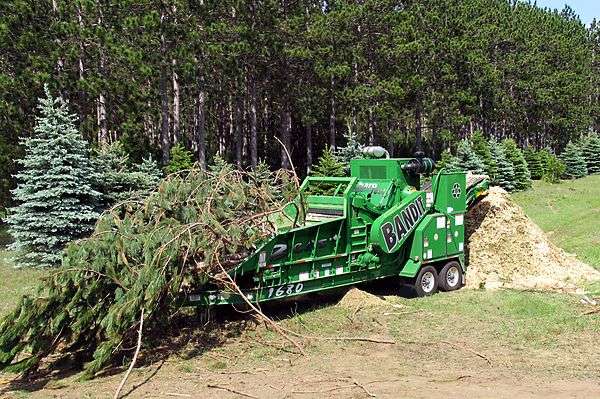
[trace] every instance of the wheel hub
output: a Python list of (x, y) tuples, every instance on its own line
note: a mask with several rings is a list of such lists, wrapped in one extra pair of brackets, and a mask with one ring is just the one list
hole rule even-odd
[(432, 291), (434, 287), (435, 282), (435, 278), (432, 272), (427, 271), (427, 272), (423, 274), (421, 281), (421, 286), (424, 292), (428, 293)]
[(459, 280), (459, 272), (457, 268), (458, 267), (452, 266), (454, 267), (449, 268), (447, 273), (446, 276), (446, 281), (448, 286), (450, 287), (454, 287), (458, 284)]

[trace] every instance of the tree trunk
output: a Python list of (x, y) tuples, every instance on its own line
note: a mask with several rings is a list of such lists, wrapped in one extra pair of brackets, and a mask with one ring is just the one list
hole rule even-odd
[(305, 128), (305, 134), (306, 156), (306, 171), (307, 175), (311, 173), (310, 172), (312, 167), (313, 160), (312, 145), (312, 124), (308, 122)]
[(291, 157), (291, 113), (287, 105), (283, 110), (282, 114), (281, 135), (281, 140), (285, 148), (281, 148), (281, 167), (284, 169), (290, 169), (291, 167), (290, 159), (288, 157), (288, 151)]
[(415, 108), (415, 144), (414, 151), (417, 152), (421, 152), (422, 150), (422, 130), (421, 109), (421, 105), (419, 101), (417, 101)]
[(198, 92), (196, 103), (196, 113), (194, 131), (194, 138), (196, 143), (197, 149), (197, 157), (199, 165), (202, 169), (206, 169), (206, 148), (205, 125), (205, 110), (206, 94), (201, 88)]
[(167, 88), (167, 70), (163, 67), (160, 73), (160, 82), (159, 86), (161, 102), (161, 122), (160, 139), (161, 159), (163, 164), (168, 163), (169, 159), (170, 146), (169, 127), (169, 106)]
[(173, 98), (173, 112), (172, 141), (173, 144), (177, 144), (180, 138), (180, 90), (178, 76), (176, 69), (177, 64), (177, 60), (173, 58), (172, 63), (172, 76)]
[(97, 122), (99, 130), (98, 131), (98, 143), (101, 147), (106, 145), (109, 143), (109, 139), (107, 126), (106, 115), (106, 106), (104, 94), (100, 93), (97, 102)]
[(235, 154), (236, 164), (238, 168), (242, 168), (242, 154), (243, 144), (242, 129), (241, 106), (241, 100), (238, 94), (235, 101), (235, 121), (234, 132), (235, 150)]
[(253, 77), (251, 77), (250, 96), (250, 150), (251, 166), (253, 170), (258, 164), (257, 137), (257, 101), (256, 84)]
[(330, 107), (329, 130), (329, 144), (331, 148), (336, 149), (336, 104), (334, 94), (334, 80), (332, 77), (331, 82), (331, 90)]

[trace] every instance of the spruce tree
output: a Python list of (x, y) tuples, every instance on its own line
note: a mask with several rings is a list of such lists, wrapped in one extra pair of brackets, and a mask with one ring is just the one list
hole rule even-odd
[(542, 154), (534, 149), (527, 147), (523, 152), (523, 154), (527, 163), (531, 176), (532, 180), (540, 180), (544, 173), (544, 167), (542, 159)]
[(492, 178), (492, 184), (497, 185), (508, 191), (513, 191), (515, 187), (515, 174), (513, 164), (508, 159), (505, 153), (503, 146), (499, 144), (496, 140), (490, 140), (490, 146), (491, 154), (497, 166), (496, 173)]
[(67, 103), (60, 98), (54, 99), (46, 86), (46, 98), (39, 99), (39, 107), (42, 117), (37, 117), (33, 135), (22, 141), (25, 151), (25, 157), (21, 162), (23, 170), (16, 175), (19, 183), (13, 194), (19, 205), (11, 209), (8, 219), (11, 234), (16, 241), (9, 247), (16, 252), (16, 261), (18, 266), (53, 266), (60, 263), (62, 249), (69, 242), (87, 235), (93, 230), (94, 224), (99, 215), (96, 209), (101, 194), (92, 187), (97, 177), (97, 173), (90, 160), (88, 145), (75, 128), (76, 116), (69, 113)]
[(582, 148), (582, 152), (586, 162), (587, 169), (589, 174), (596, 174), (600, 173), (600, 136), (594, 133), (592, 133), (584, 140)]
[(444, 168), (447, 171), (457, 171), (458, 160), (451, 153), (450, 149), (446, 149), (442, 152), (440, 160), (436, 161), (436, 169), (440, 170)]
[(480, 157), (476, 154), (471, 145), (467, 140), (462, 140), (459, 144), (457, 148), (456, 159), (456, 164), (452, 165), (453, 168), (466, 170), (472, 172), (476, 174), (485, 174), (485, 166), (483, 162)]
[(577, 145), (570, 141), (561, 155), (561, 160), (565, 163), (565, 168), (564, 177), (571, 179), (581, 178), (587, 175), (586, 161), (582, 154), (581, 149)]
[(112, 205), (117, 202), (135, 198), (139, 199), (144, 197), (157, 186), (162, 176), (162, 174), (156, 162), (151, 157), (143, 160), (141, 164), (137, 165), (132, 165), (128, 155), (119, 141), (101, 147), (93, 159), (94, 164), (100, 173), (97, 188), (103, 195), (102, 207), (105, 208)]
[(474, 134), (471, 140), (473, 150), (478, 157), (483, 161), (484, 167), (484, 172), (489, 176), (493, 176), (496, 174), (496, 170), (497, 166), (491, 153), (490, 146), (488, 142), (481, 131), (477, 130)]
[(320, 156), (316, 165), (315, 164), (310, 174), (314, 176), (333, 177), (338, 177), (345, 176), (345, 165), (339, 161), (337, 157), (330, 147), (326, 147), (323, 152), (321, 156)]
[(513, 139), (504, 139), (501, 144), (508, 160), (512, 163), (514, 171), (514, 189), (518, 191), (527, 189), (531, 187), (531, 175), (525, 159), (522, 152)]
[(165, 169), (166, 173), (169, 174), (177, 172), (182, 170), (191, 169), (193, 166), (193, 154), (188, 150), (180, 143), (179, 143), (171, 148), (169, 162)]
[(356, 134), (350, 130), (349, 133), (345, 133), (344, 136), (346, 140), (346, 146), (342, 147), (338, 147), (337, 151), (334, 153), (339, 161), (349, 166), (351, 160), (363, 157), (362, 151), (364, 147), (358, 140)]

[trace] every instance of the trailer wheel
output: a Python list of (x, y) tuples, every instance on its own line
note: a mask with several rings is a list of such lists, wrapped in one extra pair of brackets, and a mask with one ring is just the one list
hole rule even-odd
[(440, 290), (445, 291), (453, 291), (458, 289), (462, 286), (463, 274), (462, 269), (458, 261), (450, 261), (443, 267), (439, 274), (439, 286)]
[(437, 292), (438, 288), (438, 274), (435, 268), (431, 266), (423, 266), (420, 270), (415, 280), (414, 284), (414, 288), (416, 292), (419, 297), (429, 296)]

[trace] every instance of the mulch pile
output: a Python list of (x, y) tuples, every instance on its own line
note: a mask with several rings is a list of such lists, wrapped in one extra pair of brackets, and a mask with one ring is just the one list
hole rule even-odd
[(511, 198), (507, 192), (500, 188), (492, 187), (488, 195), (476, 204), (467, 214), (467, 254), (468, 270), (466, 282), (467, 288), (481, 288), (492, 289), (501, 287), (523, 289), (549, 290), (569, 292), (581, 292), (581, 287), (587, 282), (600, 280), (600, 272), (554, 245), (545, 234), (523, 211)]

